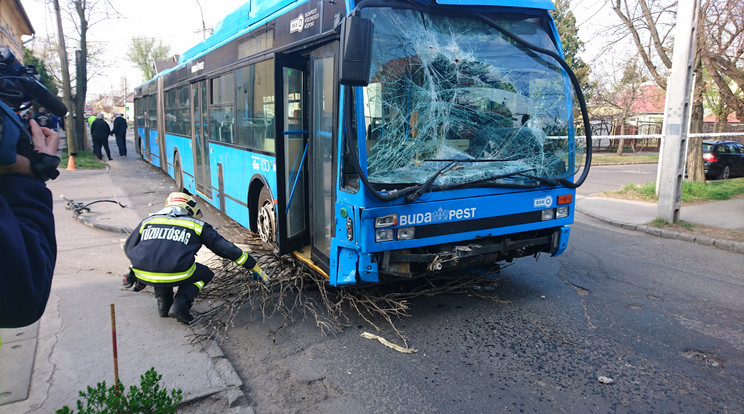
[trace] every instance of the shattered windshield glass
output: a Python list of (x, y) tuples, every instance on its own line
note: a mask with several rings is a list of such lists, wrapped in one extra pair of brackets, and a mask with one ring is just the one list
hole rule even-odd
[[(551, 57), (523, 48), (483, 21), (469, 17), (435, 15), (413, 10), (385, 8), (366, 8), (362, 15), (375, 23), (370, 82), (364, 89), (364, 113), (366, 133), (367, 171), (370, 182), (382, 184), (421, 184), (455, 159), (460, 162), (435, 178), (438, 185), (462, 184), (517, 172), (548, 178), (566, 177), (577, 173), (583, 149), (573, 140), (572, 109), (573, 91), (559, 64)], [(493, 19), (503, 27), (541, 48), (556, 50), (538, 17), (506, 18)], [(535, 181), (517, 176), (498, 181), (514, 185), (534, 185)]]

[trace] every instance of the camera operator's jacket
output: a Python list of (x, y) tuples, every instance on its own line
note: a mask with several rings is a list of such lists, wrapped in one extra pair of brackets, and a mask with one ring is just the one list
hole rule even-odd
[(176, 283), (187, 279), (194, 274), (196, 268), (195, 255), (203, 244), (219, 256), (229, 259), (247, 268), (255, 267), (255, 259), (235, 245), (225, 239), (209, 224), (192, 217), (184, 210), (178, 207), (166, 207), (165, 209), (151, 215), (140, 223), (138, 227), (127, 239), (124, 248), (126, 255), (130, 259), (133, 271), (138, 279), (152, 284), (165, 283)]

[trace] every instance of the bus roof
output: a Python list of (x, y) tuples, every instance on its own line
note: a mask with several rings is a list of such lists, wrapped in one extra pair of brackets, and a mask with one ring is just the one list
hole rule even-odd
[[(294, 8), (308, 0), (248, 0), (237, 8), (216, 25), (211, 36), (188, 50), (180, 56), (179, 65), (205, 53), (211, 49), (229, 40), (245, 33), (253, 26), (280, 10), (287, 8)], [(555, 10), (551, 0), (435, 0), (438, 4), (449, 5), (496, 6), (530, 8), (545, 10)], [(415, 0), (423, 3), (423, 0)]]

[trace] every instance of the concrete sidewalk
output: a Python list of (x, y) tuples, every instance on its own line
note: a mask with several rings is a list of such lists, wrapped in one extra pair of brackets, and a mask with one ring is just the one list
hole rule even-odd
[[(62, 171), (59, 178), (47, 183), (53, 195), (58, 254), (51, 294), (43, 317), (35, 324), (25, 328), (0, 330), (0, 414), (35, 413), (52, 413), (66, 405), (77, 411), (78, 392), (103, 381), (109, 386), (114, 385), (114, 370), (111, 304), (115, 310), (119, 378), (126, 388), (140, 385), (140, 377), (153, 366), (162, 377), (161, 386), (169, 389), (182, 389), (185, 403), (178, 411), (184, 413), (224, 412), (231, 413), (252, 413), (241, 380), (216, 343), (196, 341), (192, 329), (174, 319), (159, 317), (151, 287), (139, 292), (121, 289), (122, 276), (130, 265), (120, 246), (128, 235), (123, 232), (136, 226), (143, 217), (133, 209), (121, 182), (115, 181), (107, 170)], [(91, 211), (74, 219), (72, 211), (66, 210), (63, 197), (83, 203), (104, 199), (115, 200), (131, 207), (122, 208), (116, 203), (98, 203), (91, 205)], [(130, 156), (109, 161), (112, 170), (134, 168), (140, 163), (130, 140)], [(161, 205), (170, 187), (143, 190), (158, 204), (142, 207), (154, 211)]]
[[(577, 197), (576, 207), (577, 211), (616, 226), (644, 232), (662, 237), (690, 241), (701, 245), (714, 247), (731, 252), (744, 254), (744, 242), (679, 232), (647, 225), (657, 218), (657, 204), (646, 202), (591, 196)], [(728, 200), (714, 201), (692, 205), (683, 205), (680, 211), (680, 219), (686, 222), (703, 225), (744, 233), (744, 197), (739, 197)]]

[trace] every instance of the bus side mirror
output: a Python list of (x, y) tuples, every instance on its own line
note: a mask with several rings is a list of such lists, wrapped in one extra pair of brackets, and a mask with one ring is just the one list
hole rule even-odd
[(358, 86), (368, 86), (371, 64), (371, 54), (374, 26), (371, 20), (356, 16), (349, 16), (343, 19), (341, 30), (341, 51), (340, 72), (339, 76), (341, 85)]

